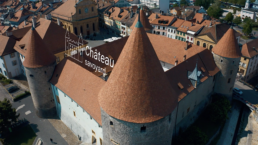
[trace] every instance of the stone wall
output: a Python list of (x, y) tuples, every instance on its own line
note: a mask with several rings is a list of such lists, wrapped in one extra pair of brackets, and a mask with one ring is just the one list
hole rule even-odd
[(106, 145), (112, 145), (116, 144), (125, 145), (170, 145), (172, 140), (172, 133), (175, 122), (174, 123), (175, 117), (175, 113), (173, 113), (157, 121), (150, 123), (145, 123), (141, 124), (126, 122), (115, 118), (108, 115), (105, 111), (101, 109), (102, 121), (103, 133), (104, 137), (103, 144)]
[(41, 118), (51, 118), (56, 116), (56, 109), (53, 96), (52, 93), (51, 84), (48, 82), (52, 75), (55, 68), (56, 63), (51, 64), (51, 65), (39, 68), (26, 68), (25, 66), (25, 70), (29, 86), (33, 102), (34, 106), (36, 110), (36, 114)]

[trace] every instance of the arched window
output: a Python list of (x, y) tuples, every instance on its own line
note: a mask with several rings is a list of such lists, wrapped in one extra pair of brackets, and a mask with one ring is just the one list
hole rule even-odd
[(93, 31), (95, 31), (95, 24), (93, 22)]
[(81, 14), (81, 9), (79, 9), (79, 14)]
[(197, 45), (200, 46), (200, 42), (198, 41), (197, 40)]
[(212, 50), (213, 46), (214, 45), (210, 45), (210, 52)]
[(77, 29), (78, 28), (74, 27), (74, 32), (77, 36)]
[(82, 35), (83, 33), (83, 27), (81, 25), (80, 29)]
[(206, 43), (203, 43), (203, 47), (207, 48), (206, 47)]
[(94, 7), (92, 7), (92, 11), (94, 11)]

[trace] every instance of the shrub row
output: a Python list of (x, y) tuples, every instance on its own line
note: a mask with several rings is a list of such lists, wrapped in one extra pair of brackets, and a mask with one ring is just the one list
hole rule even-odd
[(16, 101), (22, 99), (24, 97), (25, 97), (31, 93), (27, 91), (25, 91), (25, 93), (18, 95), (14, 97), (13, 101)]

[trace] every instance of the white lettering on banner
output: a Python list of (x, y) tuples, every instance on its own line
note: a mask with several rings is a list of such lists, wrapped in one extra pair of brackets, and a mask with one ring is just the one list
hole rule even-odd
[[(70, 35), (68, 30), (67, 29), (65, 36), (65, 54), (70, 57), (82, 63), (83, 63), (83, 57), (82, 53), (85, 52), (85, 55), (94, 59), (104, 64), (113, 68), (114, 66), (114, 60), (108, 57), (106, 57), (99, 52), (98, 51), (97, 49), (93, 50), (93, 48), (89, 46), (84, 46), (82, 37), (80, 34), (78, 42), (75, 41), (70, 38)], [(85, 65), (92, 68), (96, 72), (106, 73), (106, 68), (102, 68), (91, 62), (87, 60), (84, 61)], [(76, 57), (77, 55), (77, 59)]]

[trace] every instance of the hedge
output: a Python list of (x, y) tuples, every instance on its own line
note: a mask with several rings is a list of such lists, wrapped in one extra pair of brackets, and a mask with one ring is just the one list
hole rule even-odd
[(16, 101), (23, 98), (24, 97), (25, 97), (31, 93), (27, 91), (25, 91), (25, 93), (18, 95), (14, 97), (13, 101)]

